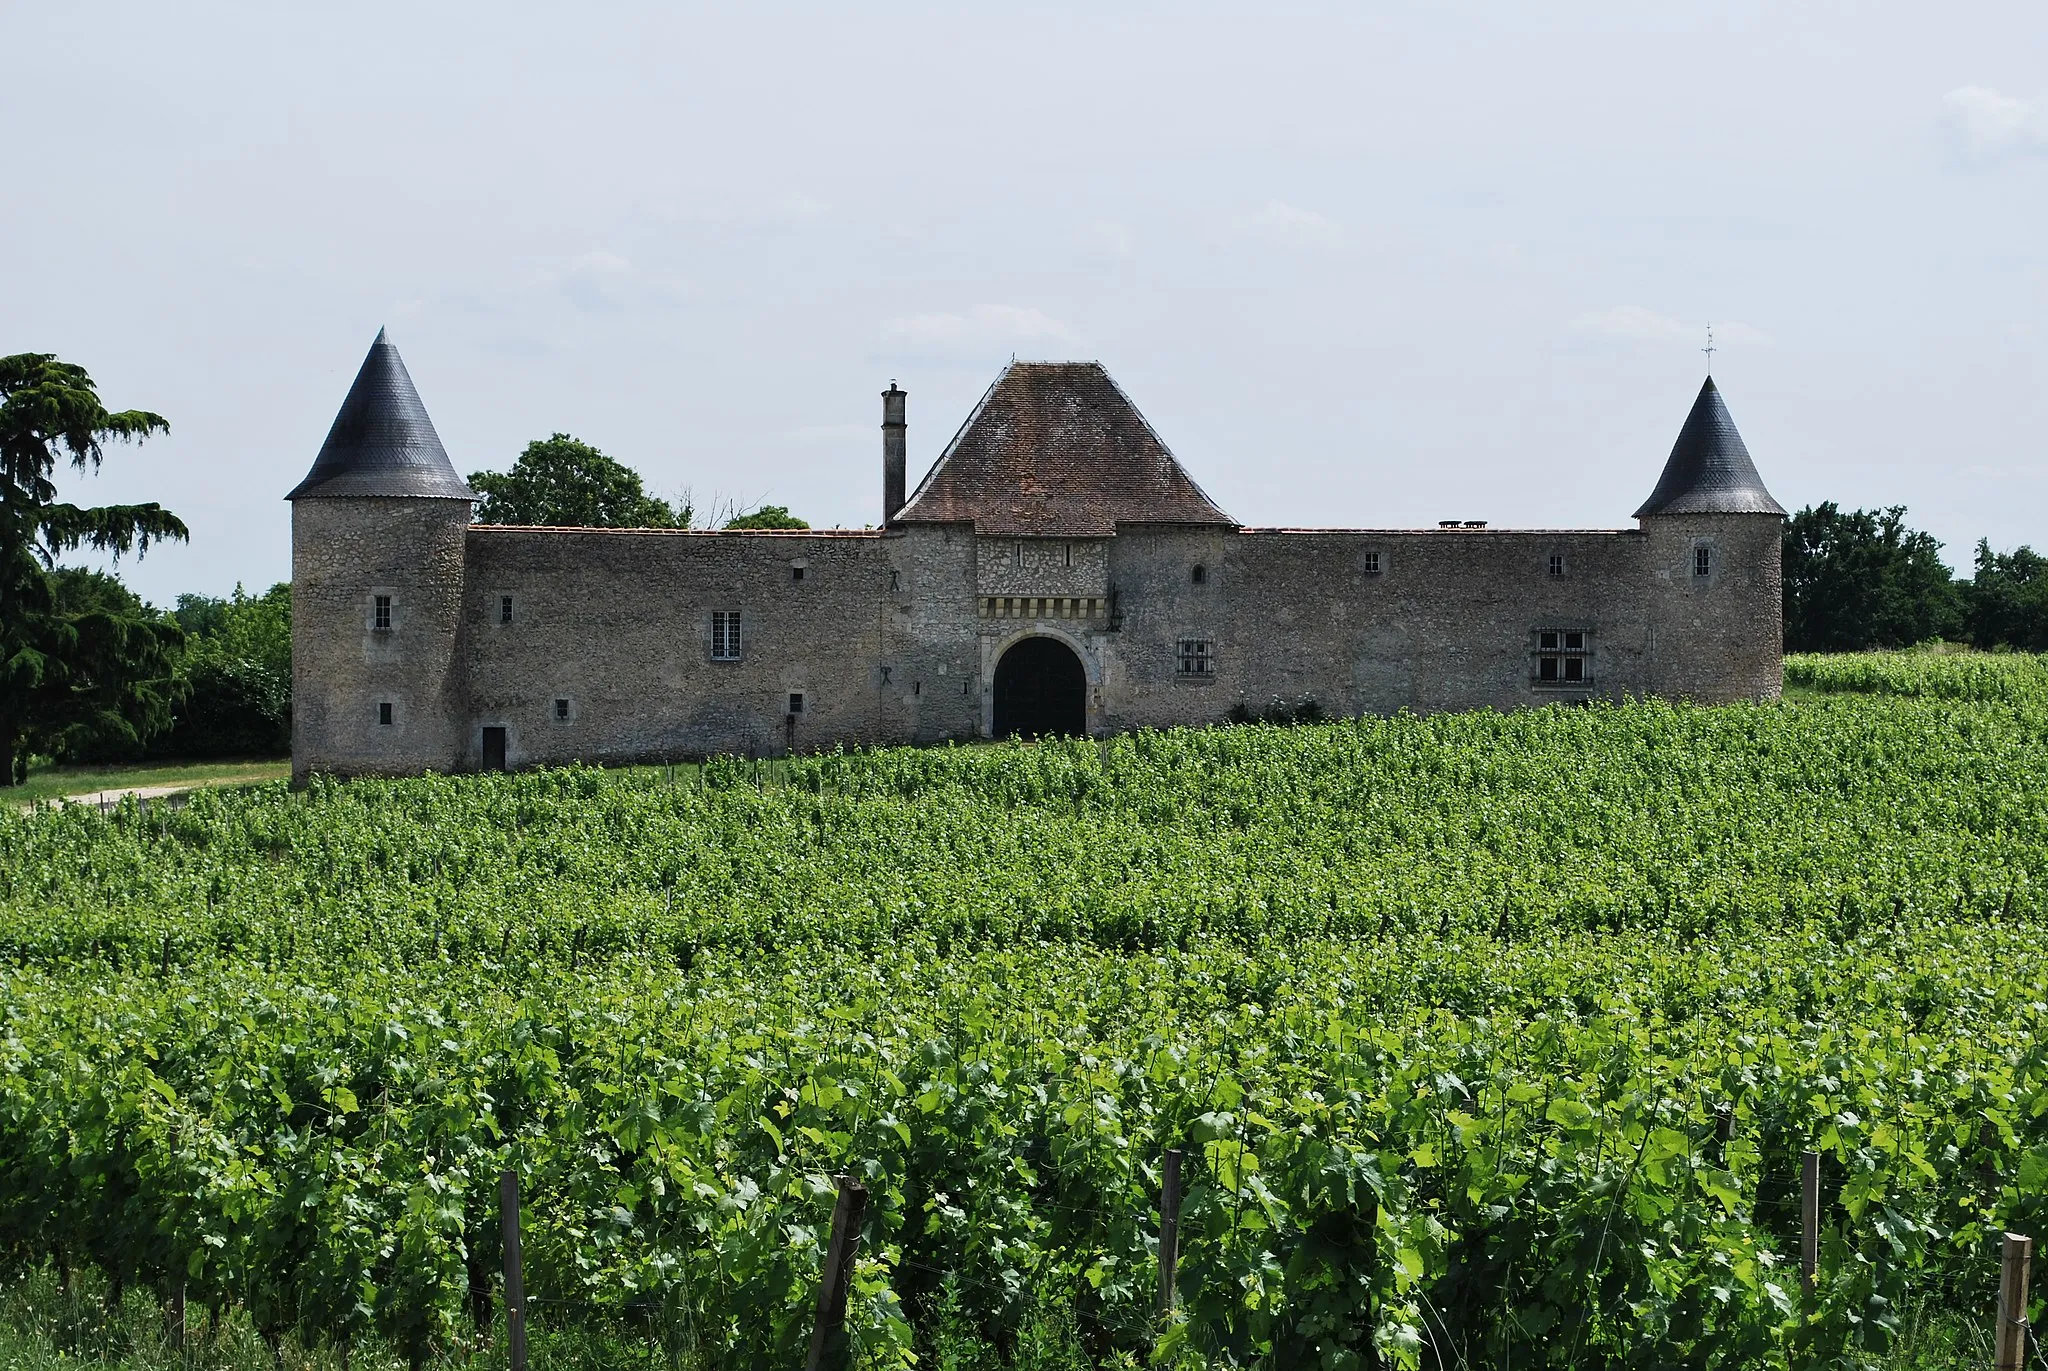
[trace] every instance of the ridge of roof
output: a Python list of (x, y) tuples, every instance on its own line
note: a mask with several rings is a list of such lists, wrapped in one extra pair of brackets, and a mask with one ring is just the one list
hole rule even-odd
[(1706, 379), (1682, 427), (1653, 492), (1633, 517), (1703, 514), (1766, 514), (1784, 516), (1785, 512), (1767, 490), (1710, 374)]
[(978, 534), (989, 536), (1109, 536), (1119, 522), (1237, 526), (1180, 466), (1150, 423), (1098, 361), (1011, 361), (990, 386), (892, 523), (973, 522)]
[(374, 497), (476, 499), (475, 494), (454, 469), (398, 351), (380, 328), (306, 477), (284, 498), (288, 499)]

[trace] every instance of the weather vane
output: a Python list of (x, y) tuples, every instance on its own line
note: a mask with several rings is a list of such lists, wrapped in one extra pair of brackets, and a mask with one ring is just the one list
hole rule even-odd
[(1700, 350), (1706, 355), (1708, 374), (1711, 375), (1713, 354), (1717, 350), (1714, 343), (1713, 326), (1709, 323), (1706, 330), (1707, 338), (1706, 345)]

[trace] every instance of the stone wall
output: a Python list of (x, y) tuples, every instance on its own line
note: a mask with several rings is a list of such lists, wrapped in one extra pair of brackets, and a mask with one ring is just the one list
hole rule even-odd
[[(1312, 696), (1329, 715), (1499, 707), (1655, 693), (1718, 701), (1776, 695), (1779, 678), (1779, 520), (1756, 515), (1647, 520), (1642, 531), (1290, 531), (1128, 526), (1106, 540), (978, 540), (966, 524), (870, 532), (704, 532), (467, 528), (463, 501), (307, 500), (295, 505), (295, 769), (349, 774), (477, 767), (485, 727), (505, 728), (509, 765), (634, 761), (986, 736), (994, 725), (990, 684), (1003, 652), (1026, 635), (1060, 638), (1087, 668), (1089, 731), (1220, 722), (1232, 708)], [(1536, 680), (1542, 632), (1582, 634), (1584, 681)], [(712, 614), (740, 614), (740, 660), (713, 660)], [(392, 593), (396, 620), (388, 634), (369, 625), (372, 594)], [(1209, 671), (1183, 672), (1182, 644), (1199, 644)], [(1698, 547), (1709, 548), (1709, 574), (1693, 574)], [(394, 703), (394, 724), (376, 723), (379, 701)]]
[[(302, 499), (293, 504), (293, 762), (299, 780), (314, 770), (339, 774), (405, 774), (453, 768), (462, 762), (460, 731), (464, 705), (457, 630), (465, 568), (464, 537), (471, 505), (464, 499)], [(391, 627), (382, 631), (372, 622), (376, 595), (391, 597)], [(391, 723), (380, 723), (380, 705), (390, 705)]]

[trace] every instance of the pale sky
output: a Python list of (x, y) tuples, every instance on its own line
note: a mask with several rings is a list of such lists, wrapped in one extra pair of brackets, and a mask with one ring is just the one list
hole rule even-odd
[(388, 325), (459, 471), (507, 467), (527, 440), (566, 430), (640, 470), (657, 493), (785, 504), (820, 526), (879, 519), (880, 393), (894, 377), (908, 390), (913, 483), (1008, 357), (1101, 359), (1208, 493), (1245, 524), (1390, 527), (1481, 517), (1501, 526), (1621, 526), (1650, 489), (1702, 376), (1705, 325), (1717, 326), (1716, 377), (1765, 479), (1783, 504), (1903, 505), (1965, 566), (1976, 539), (2047, 546), (2048, 7), (2037, 4), (1388, 5), (468, 6), (390, 6), (10, 5), (0, 12), (0, 352), (49, 351), (88, 367), (109, 404), (164, 413), (173, 435), (111, 455), (74, 498), (163, 501), (194, 535), (121, 570), (153, 601), (289, 576), (288, 489), (305, 473), (377, 328)]

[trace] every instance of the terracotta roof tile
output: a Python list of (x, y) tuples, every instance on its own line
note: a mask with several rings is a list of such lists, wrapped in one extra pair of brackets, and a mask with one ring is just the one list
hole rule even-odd
[(1001, 374), (896, 519), (898, 523), (973, 522), (978, 534), (1001, 536), (1108, 536), (1120, 522), (1236, 526), (1234, 522), (1193, 482), (1150, 425), (1098, 362), (1012, 362)]

